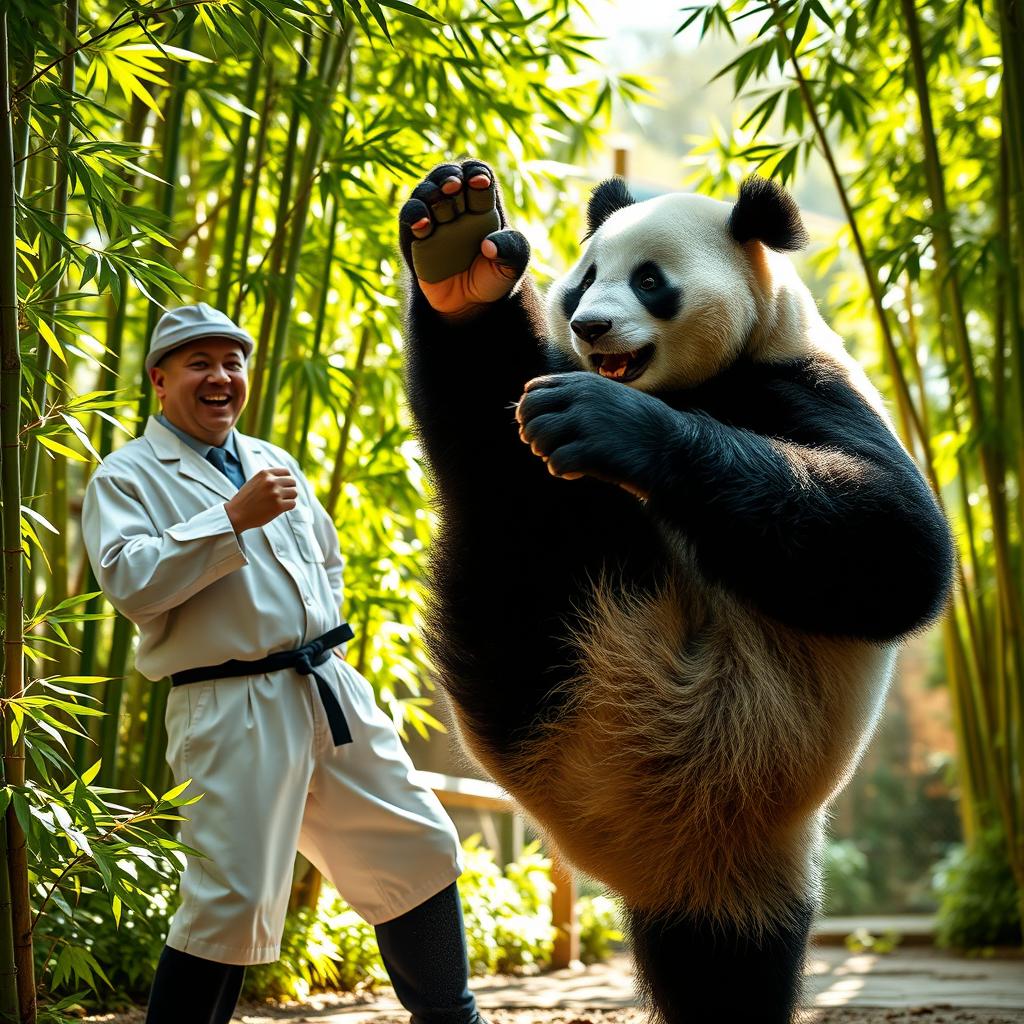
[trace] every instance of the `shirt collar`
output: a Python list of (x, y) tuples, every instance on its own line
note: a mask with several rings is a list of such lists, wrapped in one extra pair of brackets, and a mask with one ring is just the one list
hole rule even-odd
[[(171, 431), (183, 442), (205, 459), (213, 446), (194, 437), (171, 422), (161, 413), (155, 417), (161, 424)], [(237, 461), (241, 462), (238, 454), (234, 430), (232, 430), (221, 447)]]

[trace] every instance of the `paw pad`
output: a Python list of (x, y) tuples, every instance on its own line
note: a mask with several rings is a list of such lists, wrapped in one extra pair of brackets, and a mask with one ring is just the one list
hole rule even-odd
[(400, 214), (404, 245), (417, 278), (423, 283), (432, 284), (444, 281), (468, 270), (480, 253), (482, 240), (503, 226), (497, 203), (494, 176), (487, 166), (477, 161), (468, 161), (461, 166), (447, 164), (435, 169), (415, 189)]

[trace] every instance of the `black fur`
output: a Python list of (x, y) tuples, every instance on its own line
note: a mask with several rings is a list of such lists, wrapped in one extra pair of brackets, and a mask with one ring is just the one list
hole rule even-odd
[(756, 239), (775, 251), (794, 251), (804, 248), (809, 242), (797, 205), (791, 197), (777, 182), (757, 176), (750, 176), (742, 183), (738, 200), (731, 214), (729, 224), (730, 232), (736, 241), (742, 243)]
[(804, 964), (804, 953), (813, 913), (807, 905), (794, 913), (795, 924), (758, 935), (745, 934), (727, 925), (678, 917), (662, 918), (655, 915), (628, 910), (627, 915), (641, 994), (649, 1009), (656, 1009), (669, 1024), (789, 1024), (796, 1006)]
[(677, 316), (682, 304), (682, 290), (670, 284), (658, 266), (652, 262), (645, 262), (632, 273), (630, 280), (630, 286), (636, 297), (653, 316), (659, 319), (670, 320)]
[(879, 417), (829, 367), (807, 360), (775, 366), (742, 362), (703, 387), (658, 398), (585, 371), (551, 377), (527, 394), (520, 406), (525, 436), (547, 455), (556, 473), (583, 473), (612, 482), (632, 484), (650, 498), (646, 510), (651, 519), (694, 543), (702, 571), (783, 623), (813, 632), (888, 642), (915, 630), (939, 612), (952, 570), (952, 554), (944, 521), (923, 479)]
[[(694, 549), (703, 573), (764, 614), (811, 632), (890, 642), (929, 623), (943, 605), (952, 572), (952, 549), (947, 527), (926, 484), (882, 420), (830, 365), (812, 359), (769, 366), (742, 359), (704, 386), (655, 396), (581, 370), (545, 342), (540, 306), (529, 278), (519, 289), (469, 320), (451, 321), (434, 312), (415, 288), (408, 311), (406, 356), (409, 399), (437, 487), (440, 525), (432, 543), (433, 624), (426, 638), (441, 679), (477, 737), (499, 758), (514, 760), (542, 724), (564, 712), (567, 684), (579, 666), (568, 638), (594, 580), (611, 575), (623, 589), (650, 594), (662, 584), (685, 539)], [(638, 963), (654, 999), (671, 1024), (711, 1020), (782, 1022), (792, 1010), (809, 916), (798, 909), (801, 925), (760, 938), (715, 933), (697, 921), (633, 919)], [(558, 472), (585, 472), (579, 480), (558, 480), (520, 438), (514, 411), (528, 382), (542, 375), (519, 404), (525, 431)], [(736, 1009), (734, 1017), (679, 1008), (706, 995)], [(640, 502), (620, 482), (650, 495)]]
[[(772, 366), (741, 361), (701, 388), (656, 397), (572, 367), (542, 344), (540, 309), (528, 279), (520, 291), (466, 322), (447, 322), (415, 294), (408, 319), (408, 389), (422, 441), (437, 482), (443, 522), (433, 546), (436, 599), (447, 631), (433, 653), (455, 698), (478, 713), (480, 729), (500, 748), (527, 734), (566, 675), (569, 654), (562, 641), (578, 592), (605, 570), (621, 573), (625, 586), (662, 579), (678, 535), (692, 541), (703, 571), (770, 616), (810, 631), (889, 642), (925, 626), (942, 608), (952, 572), (952, 548), (946, 524), (914, 465), (873, 410), (827, 367), (810, 360)], [(559, 373), (524, 398), (521, 414), (559, 472), (587, 472), (584, 480), (557, 480), (519, 438), (512, 408), (529, 379)], [(646, 504), (595, 477), (636, 485), (651, 496)]]
[(586, 237), (590, 237), (614, 212), (632, 205), (636, 202), (623, 179), (615, 177), (604, 180), (593, 190), (588, 205), (588, 231)]
[(583, 294), (596, 277), (596, 266), (592, 263), (587, 269), (577, 285), (564, 290), (561, 300), (562, 310), (566, 320), (571, 320), (578, 306)]

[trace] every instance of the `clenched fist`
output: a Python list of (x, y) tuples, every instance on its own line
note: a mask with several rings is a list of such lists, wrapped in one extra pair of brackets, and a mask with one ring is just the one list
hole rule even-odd
[(283, 513), (295, 508), (297, 499), (297, 483), (290, 470), (284, 467), (273, 467), (260, 471), (250, 478), (225, 505), (228, 517), (236, 533), (264, 525)]

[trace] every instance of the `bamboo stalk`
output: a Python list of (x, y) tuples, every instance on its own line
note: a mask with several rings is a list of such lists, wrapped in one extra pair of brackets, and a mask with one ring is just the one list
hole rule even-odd
[[(120, 377), (126, 320), (129, 306), (127, 274), (118, 269), (120, 302), (115, 303), (112, 294), (108, 303), (106, 344), (107, 354), (96, 384), (96, 391), (112, 391), (117, 387)], [(79, 674), (85, 676), (94, 675), (97, 662), (97, 636), (102, 624), (97, 619), (88, 619), (83, 623), (80, 644)], [(126, 142), (137, 142), (142, 138), (149, 110), (138, 97), (134, 98), (123, 136)], [(113, 450), (114, 428), (109, 419), (101, 419), (97, 449), (103, 459)], [(74, 747), (74, 762), (79, 771), (84, 769), (91, 754), (89, 741), (83, 736), (76, 736)], [(99, 588), (92, 568), (83, 552), (84, 592), (94, 592)], [(140, 176), (137, 172), (127, 182), (121, 199), (124, 204), (131, 205)], [(88, 614), (97, 614), (103, 605), (103, 597), (96, 597), (87, 603), (85, 610)], [(89, 719), (87, 731), (98, 736), (100, 726), (96, 719)]]
[(335, 456), (330, 485), (325, 507), (329, 514), (334, 517), (344, 478), (345, 463), (352, 425), (358, 409), (361, 389), (361, 381), (369, 346), (372, 331), (370, 325), (365, 324), (360, 334), (359, 346), (352, 374), (351, 390), (340, 432), (339, 441)]
[(115, 621), (112, 635), (110, 656), (107, 671), (110, 681), (105, 684), (103, 696), (104, 717), (100, 719), (99, 750), (102, 765), (98, 776), (102, 784), (115, 785), (119, 779), (118, 753), (120, 744), (121, 714), (128, 661), (131, 651), (131, 640), (134, 626), (124, 617), (119, 614)]
[(269, 60), (266, 63), (266, 80), (253, 161), (254, 168), (250, 186), (244, 233), (239, 256), (239, 282), (232, 317), (239, 324), (248, 278), (248, 259), (254, 230), (256, 209), (259, 195), (261, 171), (266, 161), (264, 156), (268, 137), (275, 90), (273, 61)]
[[(14, 144), (15, 184), (16, 194), (20, 196), (24, 194), (24, 187), (29, 163), (28, 152), (30, 133), (30, 118), (33, 90), (29, 89), (20, 99), (12, 114)], [(25, 64), (25, 76), (18, 74), (19, 79), (28, 77), (34, 70), (36, 48), (36, 35), (25, 27), (21, 33), (21, 37), (29, 40), (29, 51)]]
[[(0, 863), (4, 868), (0, 873), (0, 1021), (18, 1023), (17, 974), (14, 957), (14, 938), (12, 920), (12, 905), (10, 880), (6, 867), (8, 859), (7, 825), (5, 816), (0, 816)], [(6, 786), (6, 781), (0, 769), (0, 781)]]
[(944, 291), (950, 306), (949, 321), (964, 378), (973, 426), (980, 438), (980, 462), (991, 505), (993, 540), (1000, 595), (1005, 604), (1008, 617), (1020, 634), (1024, 636), (1024, 614), (1013, 583), (1005, 506), (1005, 483), (997, 474), (986, 428), (986, 413), (974, 369), (973, 355), (951, 229), (942, 162), (938, 150), (919, 24), (914, 0), (901, 0), (910, 49), (915, 88), (921, 120), (921, 137), (925, 155), (924, 168), (933, 213), (932, 238), (936, 262), (936, 279), (940, 294)]
[[(933, 212), (932, 239), (936, 262), (936, 276), (940, 306), (944, 296), (949, 305), (949, 321), (965, 381), (973, 426), (980, 439), (979, 452), (981, 469), (989, 499), (999, 601), (999, 617), (1005, 617), (1015, 637), (1024, 637), (1024, 614), (1013, 571), (1005, 483), (987, 429), (986, 412), (974, 371), (973, 356), (950, 222), (943, 167), (937, 144), (920, 29), (914, 0), (901, 0), (910, 49), (915, 88), (921, 120), (921, 136), (925, 154), (924, 169)], [(1011, 792), (1004, 783), (1005, 776), (997, 771), (992, 774), (992, 794), (1006, 830), (1010, 863), (1020, 887), (1024, 890), (1024, 845), (1013, 833), (1016, 815)], [(980, 695), (982, 702), (978, 709), (985, 717), (989, 735), (995, 736), (990, 700), (992, 691), (998, 694), (1005, 683), (996, 678)], [(1024, 902), (1022, 898), (1021, 919), (1024, 923)]]
[(270, 265), (266, 273), (267, 288), (263, 298), (263, 308), (257, 343), (255, 367), (250, 379), (250, 392), (245, 422), (248, 433), (256, 433), (260, 417), (263, 386), (269, 354), (269, 343), (277, 298), (277, 291), (284, 251), (285, 225), (288, 221), (302, 107), (300, 100), (301, 87), (306, 78), (311, 48), (311, 35), (306, 35), (297, 68), (291, 118), (280, 179), (281, 183), (276, 227), (269, 251)]
[(164, 725), (164, 718), (169, 690), (169, 685), (165, 680), (149, 684), (149, 697), (147, 707), (146, 724), (139, 779), (155, 791), (160, 791), (160, 783), (166, 740)]
[[(297, 201), (289, 250), (269, 367), (265, 401), (260, 409), (259, 436), (270, 440), (273, 431), (273, 415), (275, 410), (280, 380), (280, 376), (305, 230), (312, 194), (312, 186), (321, 157), (326, 116), (321, 116), (311, 120), (300, 179), (307, 184)], [(329, 54), (326, 72), (318, 98), (325, 109), (330, 106), (339, 82), (344, 57), (347, 51), (351, 34), (350, 26), (342, 26), (338, 36), (329, 36), (324, 45)]]
[[(6, 9), (0, 12), (0, 170), (0, 426), (0, 485), (3, 497), (3, 531), (4, 633), (3, 692), (6, 701), (21, 698), (25, 688), (23, 596), (23, 556), (20, 527), (22, 497), (20, 435), (22, 373), (19, 347), (16, 238), (17, 203), (9, 90), (10, 73)], [(4, 835), (5, 861), (0, 870), (7, 880), (9, 892), (0, 891), (0, 902), (10, 904), (0, 912), (0, 1012), (9, 1018), (32, 1024), (36, 1019), (34, 971), (26, 838), (14, 812), (13, 800), (7, 807)], [(12, 735), (13, 714), (4, 714), (4, 782), (13, 787), (25, 786), (25, 734)], [(17, 1016), (11, 1016), (12, 1003)]]
[[(321, 281), (314, 339), (311, 358), (315, 362), (319, 356), (326, 322), (327, 300), (330, 288), (330, 278), (335, 248), (337, 226), (339, 217), (339, 205), (337, 199), (333, 197), (327, 244)], [(295, 443), (296, 456), (301, 468), (305, 471), (309, 452), (309, 433), (311, 425), (313, 401), (313, 388), (306, 389), (301, 429)]]
[[(251, 118), (243, 113), (239, 130), (239, 136), (235, 143), (235, 162), (232, 180), (229, 190), (230, 199), (225, 227), (219, 280), (215, 303), (217, 309), (225, 310), (234, 273), (235, 248), (246, 174), (246, 159), (251, 131)], [(252, 55), (252, 61), (247, 78), (244, 105), (251, 110), (254, 106), (262, 63), (262, 48), (265, 32), (265, 19), (261, 18), (258, 31), (257, 48)]]
[[(67, 156), (71, 147), (73, 94), (75, 81), (75, 62), (72, 56), (65, 56), (61, 63), (60, 85), (63, 93), (56, 140), (55, 183), (53, 205), (53, 220), (55, 228), (63, 234), (66, 229), (69, 179), (67, 165)], [(37, 344), (37, 375), (33, 392), (33, 402), (45, 417), (49, 369), (51, 361), (51, 350), (40, 335)], [(30, 444), (25, 449), (24, 494), (34, 494), (40, 454), (38, 444)], [(79, 12), (78, 0), (65, 0), (65, 30), (70, 39), (77, 39)], [(51, 327), (53, 313), (61, 286), (60, 280), (54, 282), (44, 299), (44, 308)], [(60, 258), (61, 244), (57, 239), (50, 237), (44, 264), (48, 268)]]
[[(172, 224), (177, 186), (177, 168), (180, 154), (184, 105), (189, 86), (187, 63), (174, 63), (169, 101), (165, 119), (164, 154), (162, 177), (165, 184), (159, 188), (160, 196), (159, 208), (164, 229), (169, 232)], [(139, 408), (140, 415), (145, 415), (152, 405), (148, 376), (143, 365), (141, 372)], [(162, 310), (156, 302), (150, 301), (148, 308), (144, 344), (147, 344)], [(190, 49), (193, 28), (191, 23), (186, 30), (181, 43), (183, 49)]]
[[(913, 426), (913, 434), (925, 448), (929, 446), (929, 439), (924, 432), (902, 373), (889, 319), (883, 303), (876, 275), (870, 261), (860, 228), (811, 91), (796, 54), (792, 39), (786, 30), (785, 21), (781, 16), (778, 0), (769, 0), (774, 14), (778, 19), (777, 33), (783, 42), (796, 79), (804, 106), (812, 123), (819, 148), (827, 164), (845, 215), (864, 274), (883, 340), (884, 349), (889, 365), (891, 378), (896, 387), (896, 398), (902, 417)], [(913, 451), (913, 437), (907, 437), (908, 446)]]

